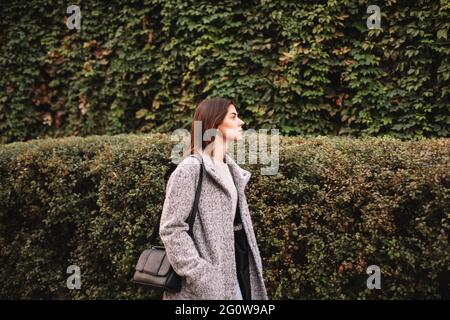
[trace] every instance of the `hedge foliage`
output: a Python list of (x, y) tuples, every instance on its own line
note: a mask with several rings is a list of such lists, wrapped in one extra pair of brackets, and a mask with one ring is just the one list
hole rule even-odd
[[(354, 299), (449, 298), (450, 260), (450, 142), (447, 138), (405, 142), (391, 138), (295, 138), (282, 137), (280, 151), (280, 167), (277, 175), (260, 176), (261, 164), (240, 165), (253, 173), (246, 192), (263, 261), (264, 275), (270, 299)], [(46, 139), (2, 145), (0, 152), (0, 298), (99, 299), (160, 299), (162, 293), (139, 289), (130, 283), (136, 261), (140, 253), (148, 244), (148, 239), (162, 209), (166, 181), (175, 166), (170, 160), (172, 144), (166, 135), (134, 135), (101, 136)], [(69, 290), (66, 286), (66, 268), (77, 264), (81, 269), (81, 290)], [(381, 290), (368, 290), (366, 268), (377, 264), (381, 269)]]
[(366, 24), (368, 2), (359, 0), (299, 1), (241, 1), (157, 0), (103, 1), (71, 1), (81, 7), (81, 30), (69, 30), (65, 24), (67, 1), (43, 0), (18, 1), (2, 0), (0, 6), (0, 137), (2, 143), (40, 137), (141, 132), (166, 132), (187, 126), (193, 110), (202, 99), (209, 96), (226, 96), (235, 100), (249, 128), (278, 127), (283, 134), (376, 136), (391, 135), (399, 138), (448, 137), (450, 121), (449, 99), (450, 49), (448, 36), (450, 7), (450, 0), (384, 1), (381, 5), (381, 29), (369, 30)]

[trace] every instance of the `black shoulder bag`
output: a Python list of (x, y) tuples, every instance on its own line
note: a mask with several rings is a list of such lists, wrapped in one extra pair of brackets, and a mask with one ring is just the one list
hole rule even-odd
[[(144, 250), (141, 254), (135, 268), (135, 272), (132, 281), (137, 284), (176, 293), (180, 291), (181, 289), (182, 278), (174, 271), (168, 260), (164, 246), (155, 246), (151, 245), (150, 249)], [(203, 176), (203, 169), (204, 163), (200, 161), (201, 164), (200, 171), (194, 202), (189, 216), (186, 221), (189, 225), (188, 235), (193, 239), (193, 226), (198, 208), (199, 196), (200, 196)], [(155, 243), (156, 238), (159, 234), (159, 229), (161, 216), (160, 216), (157, 223), (154, 227), (150, 240), (150, 244)]]

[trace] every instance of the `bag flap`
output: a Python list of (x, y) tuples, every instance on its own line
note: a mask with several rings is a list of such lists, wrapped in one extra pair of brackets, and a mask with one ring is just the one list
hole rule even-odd
[(153, 249), (148, 249), (143, 252), (140, 257), (135, 269), (138, 271), (155, 276), (166, 276), (170, 268), (170, 264), (167, 258), (165, 250), (156, 248), (151, 248)]
[(135, 268), (136, 271), (142, 272), (143, 270), (151, 249), (146, 249), (148, 250), (144, 250), (141, 254)]

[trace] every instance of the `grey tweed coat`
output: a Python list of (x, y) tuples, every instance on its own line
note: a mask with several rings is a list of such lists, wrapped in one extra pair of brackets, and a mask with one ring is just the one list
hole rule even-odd
[[(205, 154), (185, 158), (177, 167), (171, 175), (167, 184), (165, 200), (160, 225), (160, 237), (166, 249), (168, 259), (174, 269), (182, 278), (181, 292), (176, 293), (164, 292), (163, 300), (194, 300), (198, 299), (207, 300), (222, 300), (234, 299), (236, 281), (236, 267), (233, 224), (234, 216), (232, 209), (231, 196), (222, 180), (216, 175), (212, 158)], [(244, 190), (250, 178), (250, 172), (240, 168), (230, 156), (226, 154), (226, 163), (230, 164), (230, 171), (235, 180), (239, 198), (238, 204), (242, 217), (243, 226), (248, 239), (250, 251), (249, 262), (251, 293), (253, 300), (268, 300), (263, 277), (263, 271), (261, 259)], [(187, 233), (189, 227), (186, 221), (190, 213), (194, 200), (196, 187), (200, 170), (200, 156), (203, 160), (205, 167), (201, 192), (199, 202), (199, 209), (193, 227), (193, 240)]]

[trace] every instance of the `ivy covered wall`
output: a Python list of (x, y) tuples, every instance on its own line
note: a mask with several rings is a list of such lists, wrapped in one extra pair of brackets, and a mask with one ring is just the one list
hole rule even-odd
[[(449, 0), (385, 1), (376, 3), (381, 9), (381, 29), (368, 29), (367, 1), (283, 1), (253, 0), (247, 1), (149, 0), (119, 1), (61, 1), (39, 0), (22, 1), (2, 0), (0, 6), (0, 143), (40, 138), (78, 135), (150, 132), (167, 132), (188, 126), (195, 106), (207, 96), (225, 96), (234, 99), (248, 128), (278, 128), (285, 135), (335, 135), (372, 136), (391, 135), (399, 138), (448, 137), (450, 124), (449, 81), (449, 59), (450, 43), (448, 37), (450, 5)], [(69, 30), (65, 22), (72, 16), (65, 11), (70, 4), (79, 5), (81, 12), (80, 29)]]

